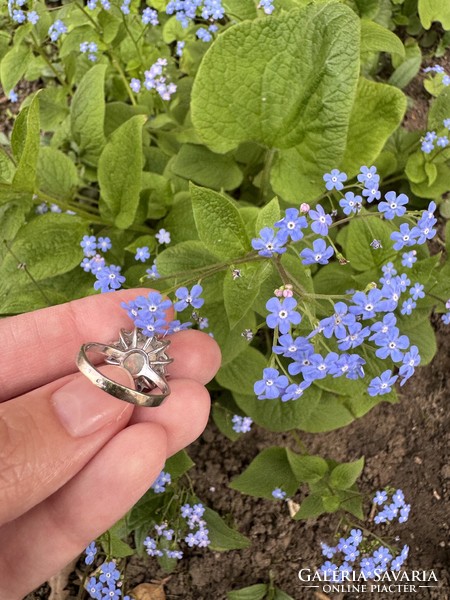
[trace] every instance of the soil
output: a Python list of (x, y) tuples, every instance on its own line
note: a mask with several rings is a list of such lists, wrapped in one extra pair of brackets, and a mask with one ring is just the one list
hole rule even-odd
[[(388, 535), (400, 536), (399, 545), (408, 544), (410, 548), (409, 569), (433, 569), (440, 579), (436, 588), (424, 588), (416, 594), (371, 594), (370, 598), (397, 600), (409, 598), (443, 600), (450, 599), (450, 540), (449, 535), (450, 513), (450, 452), (449, 401), (450, 339), (449, 332), (436, 317), (435, 322), (439, 351), (431, 364), (421, 370), (401, 391), (401, 402), (395, 405), (383, 403), (374, 408), (368, 415), (343, 429), (320, 435), (305, 434), (301, 438), (311, 452), (340, 461), (354, 460), (364, 455), (367, 463), (360, 481), (361, 491), (369, 498), (375, 490), (391, 485), (402, 489), (412, 505), (410, 518), (405, 525), (390, 526)], [(230, 516), (236, 528), (251, 539), (252, 545), (248, 549), (221, 553), (198, 549), (189, 549), (165, 585), (166, 598), (185, 600), (225, 600), (227, 591), (267, 581), (271, 570), (278, 586), (297, 600), (340, 600), (366, 598), (368, 594), (344, 593), (329, 596), (301, 587), (297, 574), (300, 568), (314, 569), (323, 563), (319, 541), (331, 543), (338, 523), (338, 516), (328, 516), (306, 522), (292, 521), (286, 503), (268, 501), (245, 496), (228, 488), (230, 480), (245, 469), (259, 451), (273, 445), (285, 445), (298, 450), (291, 434), (274, 434), (257, 427), (233, 444), (222, 435), (211, 421), (201, 438), (188, 449), (196, 464), (190, 473), (197, 494), (209, 506), (221, 514)], [(426, 128), (426, 116), (430, 96), (424, 91), (421, 74), (404, 90), (415, 102), (405, 118), (405, 126), (412, 130)], [(165, 579), (166, 575), (150, 557), (145, 562), (133, 556), (124, 572), (130, 589), (142, 582)], [(27, 596), (25, 600), (49, 599), (49, 586), (45, 585)], [(72, 575), (70, 598), (77, 598), (76, 574)], [(436, 62), (450, 70), (450, 54)], [(292, 499), (300, 504), (303, 497), (301, 491)]]

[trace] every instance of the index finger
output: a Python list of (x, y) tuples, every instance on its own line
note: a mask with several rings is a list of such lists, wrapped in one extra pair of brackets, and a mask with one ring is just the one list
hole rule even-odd
[[(128, 302), (140, 295), (147, 295), (151, 290), (147, 288), (138, 288), (95, 295), (63, 304), (0, 320), (0, 338), (3, 343), (2, 361), (0, 375), (0, 402), (27, 392), (66, 375), (76, 372), (75, 358), (82, 344), (93, 341), (111, 342), (117, 339), (120, 328), (132, 328), (133, 326), (120, 302)], [(172, 309), (168, 309), (168, 318), (172, 319)]]

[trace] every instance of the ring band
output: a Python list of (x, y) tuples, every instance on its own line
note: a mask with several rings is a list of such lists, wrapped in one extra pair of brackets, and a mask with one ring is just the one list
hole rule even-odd
[[(90, 342), (81, 346), (76, 362), (78, 368), (92, 383), (112, 396), (138, 406), (153, 407), (159, 406), (170, 393), (170, 388), (166, 380), (165, 366), (174, 360), (167, 356), (166, 349), (171, 341), (160, 339), (156, 336), (146, 337), (136, 328), (130, 332), (121, 329), (118, 341), (111, 344), (105, 344), (94, 342)], [(133, 389), (116, 382), (101, 373), (90, 361), (88, 357), (88, 351), (96, 352), (105, 356), (105, 363), (123, 368), (130, 373), (138, 389)], [(159, 388), (160, 393), (152, 393)]]

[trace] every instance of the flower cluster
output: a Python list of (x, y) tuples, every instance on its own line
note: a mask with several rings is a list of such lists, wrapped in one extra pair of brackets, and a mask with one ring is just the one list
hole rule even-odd
[(265, 14), (270, 15), (272, 14), (275, 9), (273, 5), (274, 0), (260, 0), (260, 1), (257, 7), (263, 9)]
[(49, 27), (48, 34), (51, 40), (51, 41), (55, 42), (59, 39), (61, 35), (67, 33), (68, 29), (64, 22), (59, 19), (58, 19)]
[(83, 248), (85, 257), (80, 265), (85, 272), (90, 272), (95, 275), (96, 279), (94, 285), (94, 289), (99, 290), (103, 293), (115, 290), (120, 289), (125, 281), (125, 277), (121, 273), (121, 267), (114, 265), (106, 265), (105, 258), (97, 252), (105, 253), (112, 248), (111, 240), (107, 237), (99, 237), (98, 239), (94, 236), (85, 235), (79, 245)]
[(166, 325), (166, 312), (172, 305), (171, 299), (164, 299), (160, 293), (155, 291), (150, 291), (147, 297), (143, 296), (139, 296), (127, 303), (123, 302), (120, 304), (127, 312), (128, 316), (132, 319), (136, 327), (140, 328), (145, 336), (150, 337), (159, 334), (171, 333), (171, 324)]
[[(390, 360), (399, 371), (395, 374), (390, 367), (369, 381), (367, 388), (368, 394), (374, 396), (388, 394), (397, 380), (403, 385), (412, 375), (420, 362), (419, 351), (397, 327), (396, 310), (402, 315), (411, 315), (419, 299), (424, 297), (424, 286), (417, 282), (412, 282), (406, 273), (398, 274), (391, 261), (382, 266), (382, 276), (363, 291), (348, 291), (346, 300), (335, 303), (333, 314), (321, 319), (307, 337), (295, 336), (295, 329), (303, 320), (290, 285), (274, 291), (274, 296), (267, 301), (266, 325), (274, 331), (273, 358), (268, 368), (264, 369), (262, 379), (253, 384), (255, 393), (260, 400), (281, 398), (283, 402), (298, 399), (313, 382), (327, 376), (354, 379), (364, 378), (366, 360), (354, 350), (363, 345), (367, 348), (371, 342), (372, 351), (377, 358)], [(308, 227), (319, 236), (314, 240), (312, 249), (306, 248), (298, 252), (303, 264), (327, 264), (336, 249), (327, 245), (325, 239), (332, 224), (332, 218), (319, 203), (314, 210), (308, 210), (308, 219), (296, 209), (288, 208), (283, 218), (275, 223), (275, 228), (267, 227), (261, 230), (259, 238), (253, 239), (252, 244), (260, 256), (271, 257), (286, 252), (288, 244), (302, 240)], [(436, 234), (435, 202), (431, 202), (413, 227), (404, 222), (391, 235), (394, 251), (424, 243)], [(369, 203), (381, 199), (380, 180), (375, 167), (363, 166), (357, 178), (363, 193), (360, 197), (348, 191), (340, 201), (346, 215), (360, 210), (364, 196)], [(388, 191), (377, 205), (377, 210), (386, 221), (406, 216), (407, 195)], [(324, 176), (327, 189), (341, 191), (348, 175), (335, 169)], [(402, 255), (402, 265), (408, 270), (416, 261), (416, 250), (409, 250)], [(290, 360), (286, 370), (275, 355), (280, 355)], [(334, 351), (330, 350), (325, 340), (333, 340)], [(372, 247), (381, 247), (381, 242), (374, 240)], [(275, 363), (279, 363), (284, 373), (275, 368)], [(444, 322), (450, 321), (450, 316), (444, 316)], [(326, 354), (320, 352), (321, 347), (328, 350)], [(346, 262), (343, 256), (339, 262)]]
[(143, 82), (139, 79), (135, 78), (131, 78), (130, 87), (134, 93), (139, 93), (140, 92), (142, 85), (148, 90), (155, 90), (163, 100), (170, 100), (172, 95), (176, 92), (177, 88), (176, 84), (172, 82), (168, 82), (166, 74), (167, 59), (163, 58), (159, 58), (144, 74), (145, 78)]
[(443, 120), (443, 127), (447, 130), (447, 134), (440, 135), (435, 131), (428, 131), (422, 139), (421, 150), (426, 154), (430, 154), (436, 147), (441, 149), (445, 148), (449, 145), (449, 141), (448, 132), (450, 129), (450, 118), (446, 118), (448, 119)]
[(445, 73), (445, 71), (443, 67), (439, 65), (434, 65), (424, 69), (424, 73), (433, 73), (440, 76), (442, 75), (441, 79), (441, 83), (445, 86), (450, 86), (450, 77), (449, 75)]
[(409, 552), (409, 547), (405, 544), (400, 554), (394, 557), (389, 548), (382, 545), (374, 547), (373, 544), (366, 544), (370, 550), (364, 551), (364, 538), (361, 530), (357, 529), (352, 529), (348, 538), (341, 537), (337, 545), (333, 547), (321, 542), (322, 554), (329, 559), (319, 569), (330, 578), (335, 583), (345, 581), (345, 577), (349, 575), (353, 570), (358, 569), (366, 580), (373, 579), (389, 569), (393, 571), (398, 571), (406, 560)]
[[(175, 529), (169, 528), (167, 522), (159, 524), (155, 524), (154, 528), (156, 533), (153, 537), (149, 536), (144, 540), (144, 544), (146, 551), (150, 556), (159, 557), (167, 556), (168, 558), (181, 559), (183, 556), (183, 551), (179, 549), (178, 541), (182, 540), (190, 547), (207, 547), (210, 545), (209, 534), (206, 522), (203, 518), (205, 507), (200, 503), (191, 505), (187, 503), (181, 506), (180, 513), (184, 522)], [(168, 542), (171, 542), (171, 548), (168, 547)]]
[(273, 498), (282, 500), (286, 498), (286, 492), (280, 488), (276, 487), (272, 492), (272, 494)]
[(27, 4), (27, 0), (8, 0), (8, 12), (13, 21), (17, 23), (21, 24), (27, 21), (33, 25), (35, 25), (39, 20), (39, 16), (37, 12), (33, 10), (25, 11), (23, 7)]
[(157, 494), (165, 492), (166, 490), (165, 486), (171, 484), (171, 477), (170, 473), (163, 471), (161, 471), (154, 483), (151, 485), (151, 489)]
[(213, 37), (212, 33), (217, 33), (218, 29), (217, 25), (213, 24), (212, 24), (207, 29), (203, 27), (199, 28), (196, 32), (196, 37), (204, 42), (208, 42), (212, 41)]
[(398, 518), (399, 523), (405, 523), (408, 519), (411, 507), (410, 505), (405, 502), (404, 494), (402, 490), (398, 489), (392, 494), (390, 503), (388, 504), (389, 495), (386, 490), (383, 490), (376, 492), (373, 502), (378, 506), (383, 506), (383, 509), (375, 515), (374, 520), (377, 524), (390, 522), (397, 518)]
[[(89, 595), (94, 600), (131, 600), (129, 595), (122, 596), (120, 577), (120, 573), (118, 569), (115, 561), (109, 561), (102, 564), (96, 572), (96, 576), (91, 576), (85, 583), (85, 588)], [(92, 561), (88, 562), (88, 558), (93, 557), (93, 547), (96, 553), (96, 549), (93, 541), (86, 550), (87, 556), (85, 560), (86, 564), (91, 564)]]
[(187, 28), (193, 19), (200, 15), (203, 19), (212, 21), (221, 19), (224, 17), (225, 13), (221, 0), (170, 0), (166, 8), (166, 12), (169, 16), (175, 14), (176, 18), (181, 24), (183, 28)]
[(92, 62), (96, 62), (97, 60), (98, 45), (94, 42), (90, 42), (86, 41), (80, 43), (80, 52), (84, 54), (87, 54), (88, 60)]
[(155, 26), (159, 24), (158, 12), (154, 9), (148, 7), (143, 10), (143, 11), (141, 19), (142, 19), (142, 23), (146, 25), (149, 24)]
[(251, 425), (253, 424), (253, 420), (249, 417), (243, 417), (237, 414), (232, 417), (232, 424), (233, 422), (232, 428), (235, 432), (240, 433), (248, 433), (251, 429)]

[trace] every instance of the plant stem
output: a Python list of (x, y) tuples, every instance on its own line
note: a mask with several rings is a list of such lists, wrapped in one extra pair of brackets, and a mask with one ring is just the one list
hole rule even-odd
[(40, 46), (38, 41), (33, 31), (31, 31), (30, 34), (33, 42), (33, 46), (35, 50), (44, 60), (50, 69), (63, 87), (69, 95), (72, 95), (72, 92), (68, 84), (63, 80), (58, 72), (48, 57), (44, 49)]

